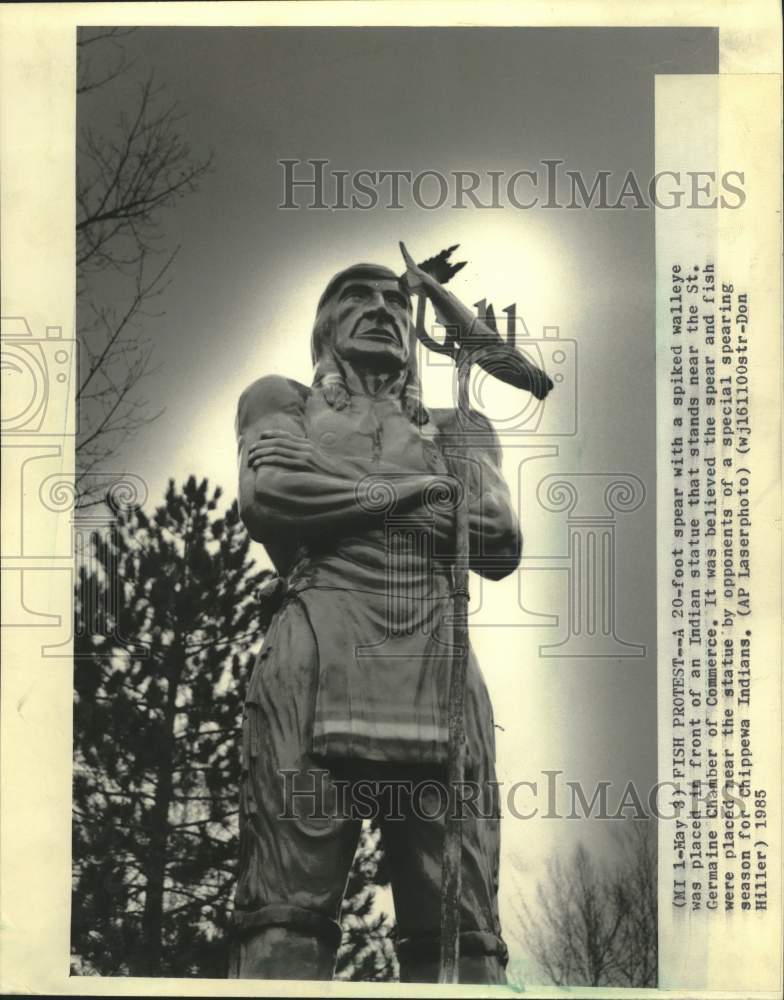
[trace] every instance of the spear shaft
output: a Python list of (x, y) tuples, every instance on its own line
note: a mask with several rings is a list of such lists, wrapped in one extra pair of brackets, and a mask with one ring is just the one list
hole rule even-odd
[[(464, 703), (469, 644), (468, 635), (469, 512), (467, 450), (465, 437), (461, 434), (454, 450), (458, 471), (466, 470), (462, 479), (463, 489), (458, 498), (455, 522), (455, 556), (454, 563), (452, 660), (448, 698), (448, 766), (447, 770), (448, 808), (445, 820), (444, 843), (442, 857), (440, 958), (439, 983), (455, 984), (459, 982), (459, 954), (460, 908), (462, 881), (462, 819), (459, 792), (463, 785), (465, 773), (465, 746)], [(470, 358), (459, 359), (457, 366), (460, 425), (466, 427), (470, 408), (469, 398)]]
[[(456, 365), (458, 393), (458, 434), (452, 451), (463, 488), (457, 500), (455, 522), (455, 556), (453, 566), (453, 616), (451, 665), (448, 698), (447, 812), (444, 832), (440, 910), (440, 953), (439, 984), (459, 983), (459, 945), (462, 878), (462, 800), (460, 796), (465, 776), (465, 743), (464, 704), (469, 647), (468, 634), (468, 581), (470, 548), (468, 483), (469, 478), (467, 429), (470, 425), (469, 381), (472, 361), (501, 381), (530, 392), (538, 399), (544, 399), (554, 386), (546, 373), (500, 338), (495, 330), (474, 319), (458, 335), (453, 327), (442, 344), (429, 337), (425, 327), (426, 294), (419, 290), (413, 336), (434, 352), (452, 357)], [(449, 262), (456, 245), (442, 251), (418, 266), (443, 286), (466, 264)], [(402, 242), (400, 248), (409, 267), (415, 267)]]
[[(462, 492), (458, 496), (455, 515), (455, 554), (453, 568), (453, 614), (451, 663), (448, 699), (447, 807), (442, 855), (440, 914), (440, 950), (439, 983), (454, 984), (459, 983), (459, 954), (460, 908), (462, 885), (462, 818), (459, 811), (458, 789), (462, 789), (465, 773), (465, 745), (464, 704), (469, 645), (468, 641), (469, 503), (467, 484), (467, 449), (465, 436), (461, 433), (452, 454), (456, 460), (458, 476), (465, 469)], [(459, 427), (467, 426), (470, 410), (469, 387), (471, 361), (469, 352), (457, 352), (454, 356), (457, 371)], [(426, 296), (421, 292), (417, 297), (417, 308), (414, 329), (417, 338), (425, 339)], [(442, 281), (450, 280), (451, 273), (439, 274)], [(450, 251), (444, 251), (441, 256), (448, 257)]]

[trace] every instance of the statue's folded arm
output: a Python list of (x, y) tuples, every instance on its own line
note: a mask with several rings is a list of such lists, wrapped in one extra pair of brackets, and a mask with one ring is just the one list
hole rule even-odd
[(304, 408), (308, 390), (300, 384), (278, 376), (267, 376), (256, 381), (243, 393), (238, 407), (237, 428), (239, 451), (239, 500), (241, 517), (254, 540), (264, 543), (280, 541), (282, 535), (301, 541), (310, 536), (328, 533), (344, 534), (383, 520), (387, 508), (377, 509), (366, 498), (368, 483), (362, 484), (366, 477), (386, 477), (394, 492), (396, 510), (403, 511), (421, 505), (426, 491), (438, 477), (433, 475), (405, 473), (368, 463), (366, 469), (356, 457), (350, 461), (325, 455), (308, 442), (310, 454), (318, 453), (312, 468), (288, 468), (273, 458), (253, 468), (249, 461), (249, 450), (266, 434), (293, 435), (304, 441), (307, 437), (304, 421)]

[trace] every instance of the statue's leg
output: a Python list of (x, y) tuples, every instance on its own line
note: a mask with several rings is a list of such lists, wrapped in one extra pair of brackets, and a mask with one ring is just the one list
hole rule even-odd
[[(463, 984), (502, 985), (506, 983), (505, 967), (506, 963), (506, 951), (503, 942), (498, 936), (479, 932), (460, 932), (459, 982)], [(398, 944), (398, 954), (401, 982), (422, 983), (437, 982), (439, 974), (440, 940), (438, 936), (401, 939)]]
[[(484, 685), (472, 658), (466, 695), (465, 725), (468, 750), (463, 828), (459, 980), (463, 983), (504, 984), (507, 950), (501, 934), (497, 903), (500, 849), (500, 830), (492, 711)], [(445, 783), (445, 773), (431, 768), (407, 776), (420, 790), (408, 804), (405, 820), (382, 823), (383, 844), (390, 872), (399, 936), (398, 953), (402, 982), (437, 982), (439, 969), (441, 869), (445, 822), (444, 811), (446, 788), (440, 793), (433, 780)]]
[[(432, 816), (439, 811), (439, 800), (425, 793), (409, 812), (406, 819), (382, 825), (383, 843), (391, 878), (399, 935), (398, 952), (401, 982), (436, 982), (439, 974), (441, 870), (444, 818), (430, 819), (416, 812)], [(498, 819), (467, 816), (463, 822), (462, 876), (459, 979), (461, 983), (502, 984), (506, 982), (505, 971), (507, 950), (501, 934), (497, 905), (498, 877)]]
[(240, 794), (240, 862), (235, 904), (235, 932), (229, 976), (237, 978), (302, 979), (323, 980), (332, 978), (340, 936), (338, 914), (362, 824), (343, 815), (331, 773), (309, 755), (318, 657), (309, 623), (298, 603), (291, 603), (275, 616), (249, 685), (243, 723), (243, 769)]
[(278, 904), (264, 908), (252, 914), (243, 914), (244, 924), (237, 928), (232, 950), (230, 978), (331, 980), (334, 972), (336, 952), (340, 941), (340, 927), (335, 921), (312, 910)]

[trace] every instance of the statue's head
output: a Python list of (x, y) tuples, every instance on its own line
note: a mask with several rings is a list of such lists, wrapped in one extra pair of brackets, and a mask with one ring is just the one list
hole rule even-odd
[(385, 373), (406, 372), (401, 395), (404, 408), (412, 421), (421, 424), (427, 421), (427, 414), (421, 403), (415, 353), (412, 349), (412, 320), (410, 295), (405, 285), (393, 271), (380, 265), (362, 263), (353, 265), (335, 275), (328, 284), (319, 301), (311, 342), (312, 358), (317, 371), (314, 383), (321, 387), (330, 405), (341, 408), (347, 403), (343, 368), (348, 365), (355, 369)]
[(411, 305), (409, 293), (396, 274), (386, 267), (370, 264), (356, 264), (340, 272), (330, 281), (319, 302), (312, 345), (314, 363), (328, 351), (344, 362), (358, 368), (381, 371), (398, 371), (408, 364), (410, 349)]

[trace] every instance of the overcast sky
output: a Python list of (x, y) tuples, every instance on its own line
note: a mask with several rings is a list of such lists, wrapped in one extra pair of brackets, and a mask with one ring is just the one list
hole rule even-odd
[[(549, 324), (577, 343), (577, 436), (535, 442), (559, 446), (558, 456), (531, 460), (519, 476), (521, 450), (507, 447), (504, 466), (522, 511), (527, 556), (554, 557), (567, 552), (566, 516), (541, 510), (535, 488), (546, 474), (624, 472), (638, 476), (647, 489), (647, 502), (616, 524), (618, 634), (649, 649), (645, 658), (612, 660), (539, 658), (538, 647), (562, 638), (564, 629), (522, 628), (517, 579), (484, 586), (476, 625), (504, 623), (512, 628), (474, 628), (474, 641), (495, 703), (500, 777), (506, 781), (534, 779), (543, 768), (561, 768), (569, 778), (639, 782), (647, 790), (656, 774), (655, 537), (654, 230), (652, 211), (481, 210), (452, 208), (357, 211), (282, 211), (282, 158), (323, 158), (336, 170), (541, 170), (541, 160), (554, 157), (591, 178), (601, 169), (648, 179), (653, 173), (654, 73), (717, 73), (719, 40), (714, 29), (369, 29), (142, 28), (123, 43), (136, 61), (128, 78), (79, 102), (80, 123), (108, 129), (139, 79), (151, 70), (188, 114), (181, 127), (196, 154), (213, 148), (216, 166), (199, 191), (165, 217), (166, 242), (182, 245), (161, 317), (148, 324), (160, 370), (145, 387), (153, 409), (165, 405), (166, 412), (118, 457), (115, 466), (143, 476), (157, 502), (169, 477), (206, 476), (234, 495), (236, 474), (233, 422), (237, 396), (250, 381), (272, 371), (310, 382), (309, 338), (317, 299), (332, 273), (359, 259), (400, 267), (396, 241), (403, 238), (418, 260), (458, 242), (469, 263), (450, 287), (468, 304), (488, 297), (498, 309), (514, 301), (533, 335)], [(530, 892), (550, 849), (568, 847), (586, 833), (586, 824), (505, 820), (501, 913), (511, 927), (514, 891)], [(529, 609), (564, 616), (566, 575), (538, 571), (523, 576), (524, 602)], [(427, 400), (443, 403), (448, 391), (448, 370), (427, 368), (424, 377)], [(507, 416), (513, 400), (499, 390), (484, 398), (490, 416)], [(576, 395), (572, 383), (559, 385), (547, 405), (569, 407)], [(512, 854), (522, 859), (520, 881), (513, 871)]]

